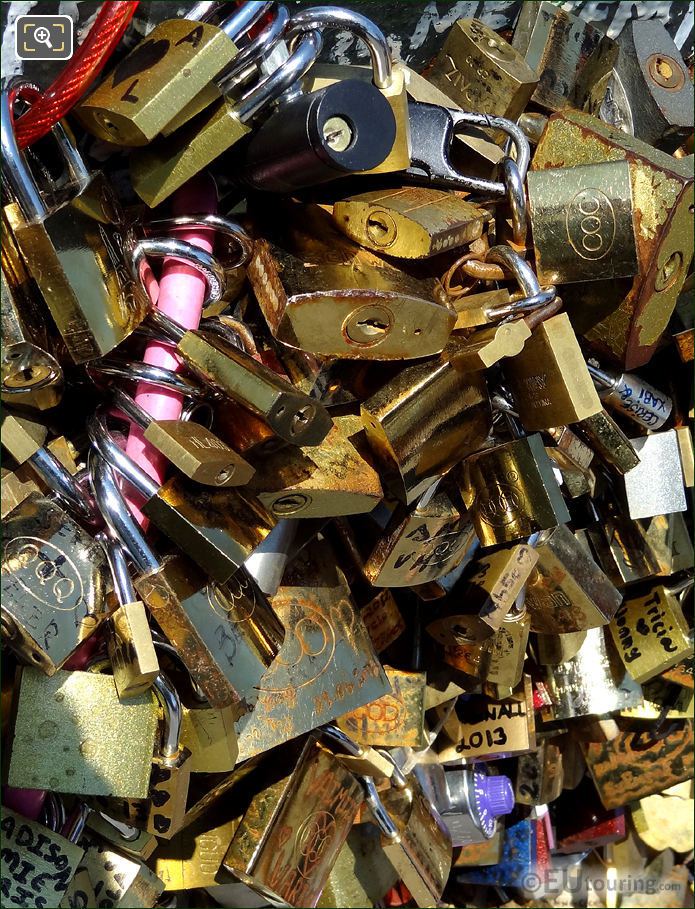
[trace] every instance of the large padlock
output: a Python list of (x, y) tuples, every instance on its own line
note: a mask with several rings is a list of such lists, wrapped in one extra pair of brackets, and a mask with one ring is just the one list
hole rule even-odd
[(15, 140), (8, 91), (5, 87), (1, 101), (3, 155), (6, 163), (5, 177), (16, 200), (4, 207), (9, 224), (29, 270), (36, 281), (73, 360), (80, 363), (103, 356), (130, 335), (143, 319), (149, 308), (149, 301), (127, 266), (124, 251), (129, 230), (121, 219), (115, 197), (103, 176), (88, 173), (71, 138), (61, 123), (52, 128), (68, 171), (76, 176), (79, 190), (61, 204), (51, 205), (39, 189), (26, 161)]
[[(688, 272), (693, 246), (693, 226), (689, 211), (693, 204), (693, 174), (691, 165), (664, 153), (583, 112), (566, 109), (551, 116), (534, 155), (532, 166), (534, 171), (603, 162), (608, 158), (628, 161), (635, 211), (653, 211), (653, 218), (636, 222), (638, 270), (634, 279), (594, 281), (563, 287), (563, 296), (575, 328), (611, 359), (630, 369), (640, 366), (649, 360), (668, 322)], [(592, 222), (585, 224), (586, 229), (593, 230)]]

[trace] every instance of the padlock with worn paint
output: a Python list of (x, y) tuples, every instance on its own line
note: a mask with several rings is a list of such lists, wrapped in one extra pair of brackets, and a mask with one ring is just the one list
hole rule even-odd
[(640, 457), (631, 441), (603, 407), (600, 411), (577, 422), (574, 427), (580, 437), (584, 439), (600, 458), (604, 462), (617, 472), (623, 475), (637, 466), (640, 462)]
[(552, 739), (544, 738), (540, 740), (538, 749), (525, 755), (519, 755), (515, 785), (515, 801), (520, 804), (531, 805), (542, 805), (550, 803), (560, 796), (563, 786), (562, 751)]

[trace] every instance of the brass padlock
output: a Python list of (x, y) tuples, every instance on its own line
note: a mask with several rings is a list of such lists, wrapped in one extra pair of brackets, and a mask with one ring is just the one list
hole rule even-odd
[(647, 594), (637, 597), (628, 597), (619, 608), (609, 626), (614, 643), (628, 672), (638, 682), (645, 682), (675, 665), (693, 653), (693, 641), (688, 632), (688, 626), (677, 598), (667, 587), (658, 584)]
[(441, 352), (456, 320), (447, 305), (443, 290), (435, 279), (418, 279), (364, 249), (350, 243), (333, 228), (329, 219), (327, 225), (328, 236), (312, 242), (311, 252), (295, 254), (259, 239), (248, 267), (248, 277), (271, 332), (279, 342), (317, 355), (366, 360), (400, 360), (417, 358)]
[(601, 403), (569, 319), (566, 313), (560, 313), (544, 321), (536, 327), (520, 353), (505, 360), (505, 373), (522, 423), (527, 432), (570, 424), (594, 415), (602, 409)]
[(1, 471), (2, 479), (0, 483), (1, 497), (1, 516), (3, 520), (27, 498), (31, 493), (37, 493), (41, 491), (37, 483), (32, 470), (25, 465), (19, 465), (14, 471), (2, 466)]
[(516, 121), (525, 108), (538, 83), (538, 78), (534, 70), (517, 50), (479, 19), (458, 19), (452, 27), (427, 76), (428, 80), (442, 91), (462, 109), (503, 117)]
[(203, 816), (167, 841), (160, 844), (150, 864), (154, 873), (163, 881), (165, 892), (217, 887), (217, 877), (225, 854), (241, 819), (237, 817), (229, 818), (229, 812), (214, 805)]
[(114, 539), (104, 534), (96, 537), (104, 548), (111, 572), (114, 592), (119, 604), (110, 617), (107, 635), (107, 648), (115, 685), (121, 700), (143, 693), (151, 687), (160, 670), (144, 604), (137, 599), (130, 575), (123, 546)]
[(640, 458), (629, 438), (620, 428), (612, 417), (602, 408), (599, 412), (576, 423), (574, 428), (594, 450), (604, 462), (623, 475), (637, 466), (640, 462)]
[(569, 513), (553, 473), (551, 464), (539, 433), (484, 450), (471, 456), (464, 462), (461, 480), (461, 490), (464, 501), (469, 509), (481, 545), (486, 546), (516, 541), (538, 531), (552, 528), (569, 520)]
[(86, 169), (69, 135), (59, 122), (53, 129), (67, 167), (79, 176), (78, 193), (67, 202), (52, 209), (41, 194), (14, 137), (8, 93), (6, 88), (2, 94), (2, 130), (3, 152), (8, 165), (5, 172), (16, 200), (5, 207), (5, 215), (27, 266), (43, 295), (53, 318), (74, 361), (80, 363), (103, 356), (128, 337), (141, 322), (149, 309), (149, 301), (126, 265), (123, 234), (127, 231), (118, 212), (116, 200), (102, 175), (91, 175)]
[(32, 492), (3, 522), (2, 589), (2, 640), (23, 659), (50, 676), (71, 657), (80, 644), (94, 633), (107, 615), (105, 560), (100, 546), (59, 506), (38, 492)]
[(563, 784), (562, 751), (551, 738), (542, 738), (536, 751), (518, 757), (515, 790), (515, 800), (518, 804), (531, 805), (544, 805), (553, 801), (562, 794)]
[(391, 693), (384, 696), (337, 718), (336, 725), (359, 742), (371, 746), (424, 748), (429, 743), (425, 727), (424, 700), (426, 685), (426, 673), (405, 671), (385, 666), (384, 670), (392, 689)]
[(489, 212), (454, 194), (429, 187), (403, 187), (394, 189), (371, 191), (338, 199), (333, 206), (332, 216), (335, 224), (351, 240), (372, 251), (397, 258), (424, 259), (468, 244), (481, 236)]
[(533, 170), (604, 162), (607, 158), (628, 161), (635, 211), (654, 211), (652, 219), (636, 221), (638, 271), (634, 280), (592, 282), (564, 287), (563, 297), (576, 329), (604, 354), (628, 369), (636, 368), (649, 360), (668, 322), (686, 277), (693, 250), (693, 224), (688, 212), (693, 203), (693, 180), (692, 167), (582, 112), (567, 109), (551, 116), (533, 158)]
[(445, 473), (459, 461), (480, 448), (486, 439), (492, 424), (486, 381), (482, 374), (459, 371), (455, 359), (450, 360), (445, 353), (438, 362), (411, 366), (401, 371), (361, 405), (361, 416), (367, 439), (381, 469), (384, 483), (398, 499), (408, 505), (412, 504), (433, 481), (434, 477)]
[(217, 708), (196, 705), (190, 708), (184, 706), (181, 733), (181, 744), (190, 752), (189, 767), (191, 773), (208, 773), (229, 772), (233, 770), (236, 764), (238, 753), (237, 737), (234, 724), (239, 710), (231, 706)]
[(4, 899), (10, 905), (44, 907), (57, 906), (70, 885), (84, 854), (84, 849), (36, 821), (29, 820), (7, 807), (3, 806), (0, 828), (3, 843), (2, 856), (2, 870), (0, 890)]
[(476, 609), (482, 621), (496, 631), (500, 628), (505, 618), (528, 579), (538, 559), (538, 554), (534, 548), (526, 544), (517, 544), (486, 555), (475, 561), (471, 567), (472, 572), (455, 585), (452, 591), (453, 599), (463, 596), (471, 607)]
[(247, 807), (223, 861), (224, 868), (263, 896), (293, 907), (315, 906), (363, 799), (362, 790), (358, 782), (329, 751), (320, 746), (314, 736), (310, 736), (289, 775), (285, 768), (275, 775), (275, 781), (247, 799)]
[(121, 703), (112, 677), (91, 672), (67, 671), (59, 670), (49, 678), (33, 667), (25, 667), (22, 671), (8, 777), (9, 785), (31, 788), (45, 788), (66, 793), (143, 799), (147, 795), (157, 722), (155, 702), (148, 692)]
[(525, 602), (530, 614), (532, 631), (558, 634), (581, 631), (606, 624), (613, 618), (621, 602), (621, 596), (565, 524), (541, 533), (535, 543), (538, 561), (527, 584)]
[(383, 793), (378, 792), (373, 780), (369, 777), (363, 778), (367, 803), (382, 834), (381, 846), (387, 858), (407, 888), (418, 907), (433, 907), (438, 904), (449, 876), (452, 859), (452, 847), (450, 835), (439, 813), (425, 796), (417, 779), (412, 775), (398, 784), (393, 785)]

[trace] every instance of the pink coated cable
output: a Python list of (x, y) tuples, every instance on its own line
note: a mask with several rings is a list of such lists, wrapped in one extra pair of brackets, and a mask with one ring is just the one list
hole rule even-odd
[(9, 785), (2, 788), (2, 806), (15, 811), (30, 820), (36, 820), (40, 817), (47, 794), (45, 790), (30, 789), (14, 787)]
[[(198, 270), (172, 258), (164, 258), (159, 285), (152, 275), (147, 283), (151, 299), (160, 310), (187, 329), (197, 329), (201, 318), (206, 289), (206, 280)], [(197, 178), (184, 185), (172, 198), (172, 212), (174, 216), (193, 213), (199, 214), (216, 213), (217, 205), (215, 185), (210, 178)], [(171, 390), (157, 388), (149, 383), (141, 382), (136, 386), (135, 401), (156, 420), (179, 420), (182, 411), (183, 399), (180, 394)], [(168, 462), (144, 437), (141, 427), (131, 424), (125, 452), (160, 485), (165, 480)], [(182, 364), (170, 346), (151, 340), (146, 347), (143, 358), (144, 363), (178, 371)], [(211, 253), (214, 246), (214, 230), (207, 228), (175, 230), (172, 235)], [(143, 530), (148, 527), (148, 520), (139, 509), (140, 497), (126, 484), (123, 495)]]

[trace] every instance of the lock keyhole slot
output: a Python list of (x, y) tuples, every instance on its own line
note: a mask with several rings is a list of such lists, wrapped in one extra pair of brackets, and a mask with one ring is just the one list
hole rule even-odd
[(343, 334), (349, 342), (361, 346), (373, 346), (382, 342), (389, 334), (393, 325), (393, 315), (390, 310), (383, 306), (376, 304), (362, 306), (352, 312), (343, 323)]

